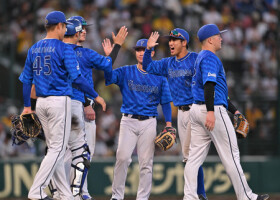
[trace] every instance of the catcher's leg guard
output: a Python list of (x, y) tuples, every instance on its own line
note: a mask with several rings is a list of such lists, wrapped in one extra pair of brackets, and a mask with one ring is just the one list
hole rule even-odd
[(84, 145), (74, 150), (72, 150), (72, 152), (75, 151), (82, 150), (81, 154), (73, 158), (72, 161), (71, 167), (74, 168), (73, 171), (73, 178), (71, 181), (71, 189), (74, 197), (75, 196), (80, 195), (86, 176), (90, 167), (90, 152), (87, 144), (84, 144)]
[(51, 196), (54, 198), (58, 199), (60, 198), (56, 198), (59, 197), (59, 195), (57, 191), (56, 186), (53, 181), (54, 180), (51, 180), (48, 186), (49, 189), (51, 193)]

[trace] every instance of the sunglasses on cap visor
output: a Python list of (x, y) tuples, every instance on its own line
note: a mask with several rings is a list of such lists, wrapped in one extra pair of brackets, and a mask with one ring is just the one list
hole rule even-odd
[(186, 40), (186, 39), (182, 34), (175, 30), (173, 30), (170, 32), (170, 36), (179, 37), (183, 37), (184, 40)]

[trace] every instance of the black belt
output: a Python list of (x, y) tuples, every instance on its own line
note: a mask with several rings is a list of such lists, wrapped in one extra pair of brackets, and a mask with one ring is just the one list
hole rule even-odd
[(191, 104), (187, 105), (182, 105), (178, 107), (179, 109), (180, 110), (185, 111), (189, 111), (190, 109), (190, 105), (193, 105)]
[(203, 101), (195, 101), (194, 104), (202, 105), (206, 103)]
[(136, 119), (141, 120), (145, 120), (155, 118), (155, 116), (147, 116), (139, 115), (131, 114), (123, 113), (123, 117), (124, 116)]

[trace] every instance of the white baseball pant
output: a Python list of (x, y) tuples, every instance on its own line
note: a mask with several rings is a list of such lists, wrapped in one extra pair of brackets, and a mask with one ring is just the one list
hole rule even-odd
[(191, 130), (190, 115), (190, 111), (183, 111), (178, 109), (177, 122), (178, 133), (179, 135), (182, 151), (183, 157), (183, 162), (186, 162), (188, 158), (189, 154), (190, 143), (191, 135)]
[(208, 153), (210, 147), (211, 141), (213, 141), (219, 156), (232, 183), (238, 200), (257, 200), (257, 195), (252, 192), (247, 182), (240, 163), (240, 158), (237, 140), (234, 128), (225, 107), (221, 106), (214, 106), (214, 111), (216, 120), (213, 131), (208, 131), (205, 126), (206, 116), (207, 112), (206, 105), (201, 105), (193, 104), (190, 111), (191, 127), (192, 134), (191, 135), (191, 143), (188, 161), (187, 160), (185, 171), (190, 173), (184, 173), (185, 177), (185, 184), (184, 189), (185, 193), (184, 200), (198, 200), (197, 191), (197, 176), (198, 170), (204, 161)]
[(112, 187), (112, 198), (119, 200), (124, 199), (125, 184), (127, 173), (128, 168), (132, 160), (131, 157), (134, 150), (137, 145), (138, 158), (140, 171), (139, 178), (139, 183), (137, 195), (136, 200), (147, 200), (149, 199), (152, 183), (152, 170), (154, 153), (155, 147), (154, 140), (156, 136), (156, 127), (157, 123), (155, 118), (139, 121), (140, 120), (123, 116), (121, 120), (120, 127), (119, 140), (116, 157), (116, 162), (114, 170), (114, 175)]
[(71, 124), (71, 98), (64, 96), (50, 96), (44, 98), (40, 96), (37, 100), (36, 108), (36, 112), (41, 122), (44, 132), (46, 139), (46, 143), (48, 147), (48, 150), (46, 155), (42, 161), (39, 170), (36, 175), (32, 186), (29, 191), (28, 198), (31, 199), (42, 199), (46, 197), (44, 190), (48, 185), (53, 176), (57, 181), (57, 189), (59, 193), (61, 193), (60, 199), (65, 200), (69, 200), (73, 199), (73, 197), (65, 174), (64, 163), (63, 161), (66, 148), (69, 139)]

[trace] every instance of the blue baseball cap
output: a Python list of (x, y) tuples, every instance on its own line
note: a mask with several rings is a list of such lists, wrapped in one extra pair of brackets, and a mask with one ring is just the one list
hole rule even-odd
[(66, 23), (66, 19), (64, 13), (60, 11), (53, 11), (49, 13), (48, 13), (45, 19), (45, 24), (48, 25), (52, 25), (60, 23)]
[[(147, 48), (147, 41), (149, 40), (145, 39), (141, 39), (137, 41), (136, 46), (133, 47), (135, 50), (139, 48)], [(154, 47), (150, 49), (152, 50), (153, 51), (154, 51)]]
[(79, 20), (83, 27), (84, 26), (88, 26), (87, 22), (85, 20), (82, 16), (73, 16), (68, 19), (75, 19)]
[(212, 24), (209, 24), (202, 26), (199, 30), (197, 34), (198, 37), (200, 42), (201, 42), (210, 37), (216, 35), (226, 32), (227, 30), (220, 31), (218, 27), (216, 26), (218, 25)]
[(67, 32), (66, 30), (65, 36), (70, 36), (75, 35), (77, 32), (81, 32), (82, 30), (82, 26), (79, 20), (75, 19), (68, 19), (67, 22), (68, 24), (66, 26)]
[(187, 31), (183, 29), (179, 28), (174, 28), (176, 29), (171, 30), (169, 35), (164, 37), (169, 37), (170, 39), (170, 37), (179, 39), (184, 40), (188, 41), (186, 42), (189, 43), (189, 35)]

